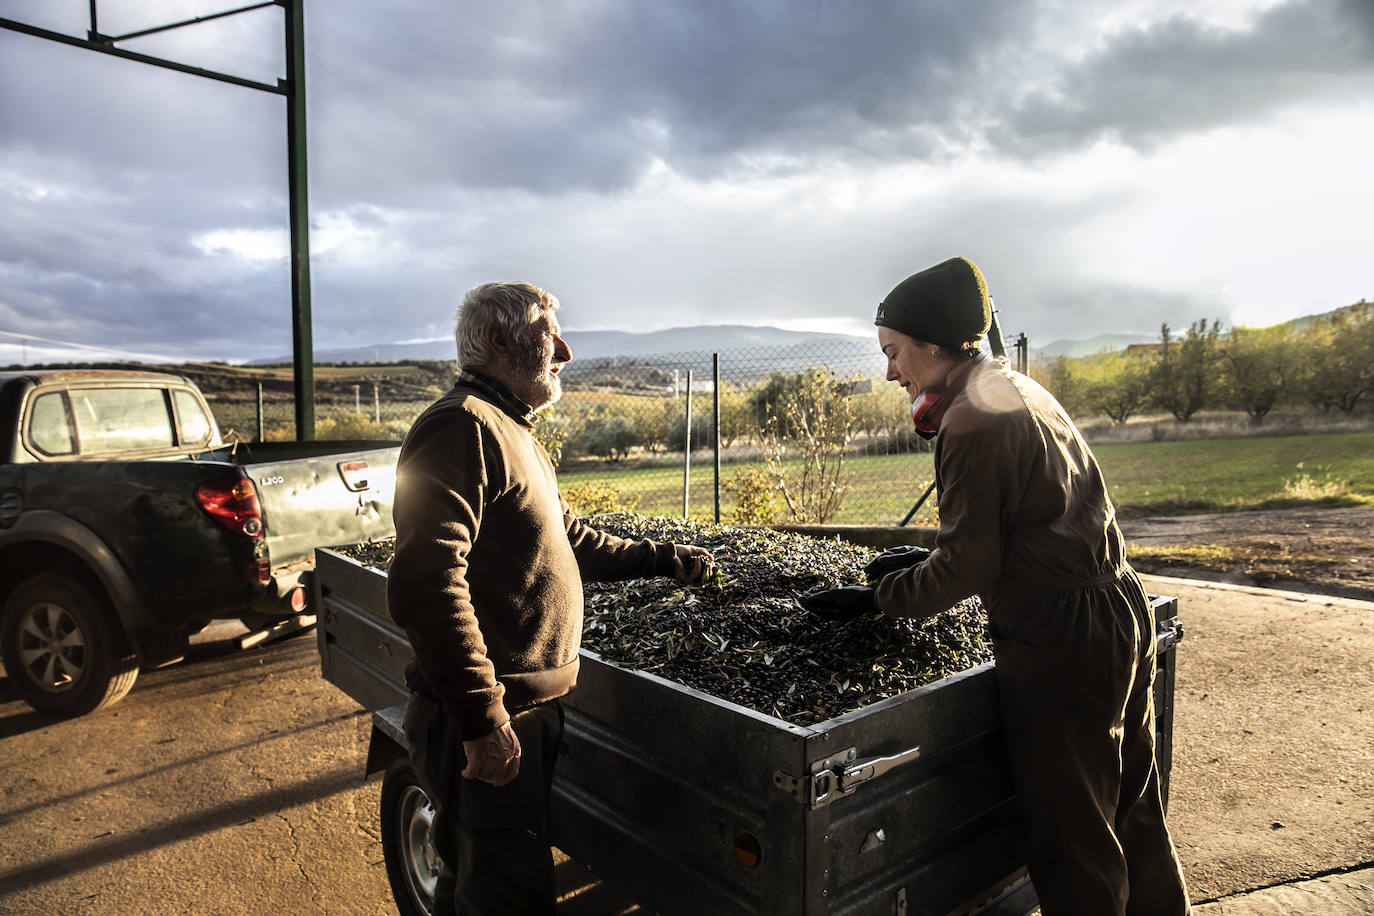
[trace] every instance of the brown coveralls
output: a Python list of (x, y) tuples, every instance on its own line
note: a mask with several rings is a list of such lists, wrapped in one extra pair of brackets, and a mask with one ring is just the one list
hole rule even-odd
[(972, 594), (980, 594), (989, 614), (1006, 743), (1022, 814), (1029, 871), (1046, 916), (1066, 914), (1164, 916), (1190, 913), (1183, 876), (1164, 819), (1154, 749), (1152, 684), (1155, 667), (1155, 617), (1139, 580), (1124, 559), (1124, 545), (1097, 461), (1062, 407), (1042, 387), (996, 360), (972, 364), (950, 381), (956, 394), (942, 423), (934, 454), (940, 523), (935, 550), (922, 565), (886, 576), (877, 586), (876, 605), (890, 615), (920, 617), (938, 613)]

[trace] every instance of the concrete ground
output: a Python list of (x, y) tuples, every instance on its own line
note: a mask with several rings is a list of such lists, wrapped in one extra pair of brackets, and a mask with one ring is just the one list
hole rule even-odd
[[(380, 784), (360, 780), (370, 721), (352, 702), (319, 677), (314, 638), (307, 635), (243, 653), (211, 638), (186, 663), (142, 675), (132, 694), (111, 709), (78, 720), (54, 721), (31, 713), (0, 678), (0, 914), (98, 913), (107, 914), (392, 914), (376, 821)], [(1374, 653), (1374, 603), (1148, 576), (1151, 591), (1177, 596), (1186, 634), (1179, 648), (1171, 825), (1199, 915), (1374, 913), (1374, 689), (1368, 673)], [(625, 901), (568, 862), (562, 868), (566, 916), (604, 916), (625, 911)]]
[(1169, 817), (1193, 901), (1208, 901), (1198, 912), (1244, 916), (1273, 913), (1370, 913), (1374, 870), (1374, 688), (1369, 673), (1374, 651), (1374, 603), (1145, 575), (1147, 589), (1177, 596), (1186, 634), (1178, 650), (1174, 760)]

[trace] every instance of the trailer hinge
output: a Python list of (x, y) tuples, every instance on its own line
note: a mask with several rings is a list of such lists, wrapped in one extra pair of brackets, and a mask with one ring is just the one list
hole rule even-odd
[(1181, 642), (1184, 633), (1184, 629), (1178, 617), (1157, 620), (1156, 645), (1157, 652), (1161, 652)]
[(812, 762), (808, 776), (798, 776), (775, 769), (773, 780), (776, 786), (786, 791), (803, 804), (813, 809), (825, 806), (841, 797), (852, 794), (859, 785), (918, 758), (920, 753), (919, 747), (913, 747), (892, 755), (857, 759), (857, 749), (851, 746), (834, 755)]

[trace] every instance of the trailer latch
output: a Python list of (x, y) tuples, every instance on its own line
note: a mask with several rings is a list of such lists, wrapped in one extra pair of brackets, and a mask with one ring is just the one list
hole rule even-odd
[(850, 747), (834, 755), (813, 762), (810, 767), (810, 774), (803, 777), (775, 770), (773, 783), (813, 810), (845, 796), (852, 794), (858, 786), (906, 763), (916, 760), (921, 753), (918, 745), (895, 754), (858, 759), (856, 748)]

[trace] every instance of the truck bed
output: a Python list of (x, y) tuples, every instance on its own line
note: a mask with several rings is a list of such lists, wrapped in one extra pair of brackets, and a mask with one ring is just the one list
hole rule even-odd
[(391, 517), (399, 443), (363, 440), (326, 440), (252, 443), (223, 447), (197, 456), (197, 461), (219, 461), (240, 465), (254, 482), (261, 502), (268, 547), (274, 569), (296, 564), (308, 567), (316, 547), (390, 537), (395, 533)]

